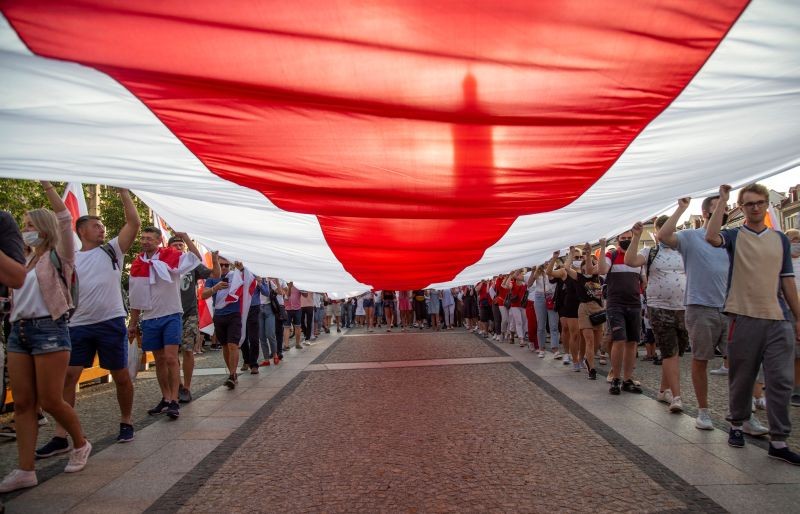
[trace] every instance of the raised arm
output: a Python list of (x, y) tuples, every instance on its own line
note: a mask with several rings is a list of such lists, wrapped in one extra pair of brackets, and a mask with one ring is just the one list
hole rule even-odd
[(647, 260), (646, 258), (633, 250), (638, 247), (643, 230), (643, 224), (640, 222), (636, 222), (631, 229), (632, 233), (632, 237), (629, 249), (630, 251), (625, 251), (624, 262), (627, 266), (637, 268), (635, 267), (640, 267), (646, 264)]
[(139, 215), (128, 189), (120, 188), (118, 190), (123, 206), (125, 220), (125, 224), (120, 231), (118, 236), (118, 240), (120, 248), (123, 253), (127, 253), (131, 247), (136, 238), (141, 225)]
[(221, 277), (221, 268), (219, 262), (219, 252), (216, 250), (211, 252), (212, 258), (212, 265), (211, 278), (217, 279)]
[(567, 272), (563, 269), (555, 269), (555, 264), (558, 260), (560, 252), (559, 251), (555, 251), (547, 265), (546, 273), (548, 277), (564, 280), (567, 276)]
[(604, 275), (608, 273), (610, 267), (606, 259), (606, 246), (607, 242), (605, 238), (601, 238), (599, 241), (600, 247), (600, 251), (598, 259), (598, 270), (600, 275)]
[(706, 234), (705, 238), (707, 242), (713, 246), (718, 247), (723, 246), (723, 240), (720, 234), (722, 224), (723, 216), (727, 208), (727, 204), (731, 189), (730, 185), (724, 184), (719, 187), (719, 200), (706, 228)]
[(599, 262), (593, 265), (592, 260), (591, 246), (587, 241), (583, 248), (583, 252), (585, 273), (589, 275), (595, 275), (599, 273)]
[(60, 196), (56, 193), (55, 189), (52, 184), (48, 181), (42, 181), (40, 182), (44, 189), (46, 195), (53, 211), (57, 213), (68, 210)]
[(691, 197), (685, 197), (678, 199), (678, 206), (676, 210), (668, 219), (658, 232), (657, 236), (659, 241), (672, 248), (676, 248), (678, 244), (678, 239), (676, 235), (676, 229), (678, 221), (688, 208), (690, 203)]
[(196, 256), (202, 261), (202, 256), (197, 248), (187, 233), (183, 232), (177, 232), (175, 235), (183, 240), (188, 250)]

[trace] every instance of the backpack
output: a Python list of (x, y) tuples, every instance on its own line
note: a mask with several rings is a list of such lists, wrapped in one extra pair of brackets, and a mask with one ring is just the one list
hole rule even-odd
[(659, 251), (660, 246), (658, 244), (649, 249), (646, 267), (646, 276), (649, 280), (650, 270), (651, 266), (655, 259)]
[(61, 260), (56, 251), (53, 248), (50, 252), (50, 258), (51, 262), (57, 271), (63, 283), (68, 290), (71, 297), (73, 306), (68, 311), (66, 315), (68, 320), (72, 316), (75, 310), (78, 306), (79, 290), (79, 283), (77, 273), (73, 268), (73, 273), (71, 283), (68, 285), (66, 279), (63, 273), (63, 266)]
[(555, 286), (553, 297), (553, 301), (554, 309), (557, 313), (562, 308), (564, 300), (565, 292), (565, 285), (562, 280), (558, 280)]
[[(115, 251), (113, 247), (110, 243), (103, 243), (100, 247), (104, 253), (106, 253), (111, 260), (112, 264), (112, 269), (116, 270), (120, 268), (118, 259)], [(121, 288), (122, 301), (126, 314), (129, 313), (128, 299), (123, 288)]]

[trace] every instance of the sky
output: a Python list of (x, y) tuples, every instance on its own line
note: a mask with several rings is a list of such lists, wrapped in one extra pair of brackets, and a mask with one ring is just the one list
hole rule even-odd
[[(800, 184), (800, 168), (794, 168), (794, 169), (757, 181), (768, 188), (783, 193), (787, 193), (790, 187)], [(679, 221), (681, 223), (688, 219), (690, 215), (694, 214), (701, 215), (701, 206), (703, 198), (693, 198), (689, 208)], [(733, 203), (738, 194), (738, 188), (730, 192), (731, 203)], [(665, 212), (669, 215), (676, 207), (672, 206)]]

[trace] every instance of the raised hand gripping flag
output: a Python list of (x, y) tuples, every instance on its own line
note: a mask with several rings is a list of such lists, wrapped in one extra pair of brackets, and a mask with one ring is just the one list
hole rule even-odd
[(4, 95), (0, 102), (0, 174), (7, 177), (54, 178), (128, 186), (163, 216), (212, 247), (240, 258), (257, 274), (293, 278), (301, 288), (344, 293), (367, 289), (407, 289), (465, 283), (545, 259), (553, 250), (614, 233), (668, 207), (679, 196), (710, 194), (721, 182), (739, 184), (796, 167), (800, 77), (800, 3), (774, 0), (699, 2), (671, 0), (600, 0), (593, 2), (375, 0), (371, 2), (192, 2), (124, 3), (97, 1), (6, 1), (1, 6), (9, 24), (0, 35)]

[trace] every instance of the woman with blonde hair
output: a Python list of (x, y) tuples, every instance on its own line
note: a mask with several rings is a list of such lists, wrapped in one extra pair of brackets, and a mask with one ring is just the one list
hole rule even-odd
[(0, 484), (0, 493), (38, 485), (34, 464), (34, 450), (38, 433), (37, 404), (52, 415), (56, 420), (72, 436), (73, 448), (65, 472), (78, 472), (85, 466), (92, 447), (84, 435), (78, 418), (74, 410), (63, 398), (63, 389), (71, 348), (67, 322), (69, 313), (74, 307), (70, 286), (73, 282), (75, 249), (72, 233), (72, 217), (61, 199), (49, 182), (41, 181), (54, 212), (47, 209), (35, 209), (25, 214), (22, 232), (25, 244), (33, 249), (27, 261), (27, 274), (22, 287), (14, 290), (14, 301), (10, 317), (12, 326), (8, 341), (8, 368), (14, 399), (19, 468), (10, 472)]

